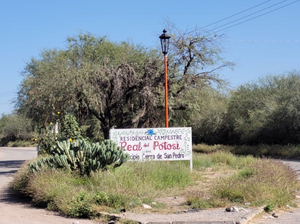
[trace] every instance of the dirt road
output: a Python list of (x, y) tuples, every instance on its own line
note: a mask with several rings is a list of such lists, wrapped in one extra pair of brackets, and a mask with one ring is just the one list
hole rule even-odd
[(30, 206), (30, 203), (21, 203), (25, 201), (15, 198), (8, 192), (7, 188), (8, 184), (11, 180), (14, 174), (25, 160), (27, 160), (36, 157), (37, 155), (35, 148), (18, 148), (0, 147), (0, 224), (58, 224), (91, 224), (96, 223), (88, 220), (82, 220), (66, 218), (61, 216), (56, 213), (47, 211), (43, 209), (34, 208)]

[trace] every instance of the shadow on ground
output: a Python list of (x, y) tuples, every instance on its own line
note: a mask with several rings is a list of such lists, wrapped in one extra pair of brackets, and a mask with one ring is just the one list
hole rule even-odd
[[(26, 204), (30, 203), (30, 198), (21, 197), (20, 195), (16, 195), (12, 190), (10, 184), (6, 184), (8, 185), (6, 186), (1, 189), (0, 190), (0, 203), (26, 203)], [(0, 161), (0, 167), (1, 171), (0, 172), (0, 176), (10, 176), (12, 177), (14, 173), (16, 173), (21, 166), (26, 160), (9, 160), (5, 161)]]
[(9, 175), (13, 174), (17, 172), (17, 170), (13, 170), (9, 171), (6, 171), (0, 172), (0, 175)]
[(20, 168), (21, 166), (26, 160), (10, 160), (6, 161), (0, 161), (0, 168)]
[(7, 186), (9, 187), (4, 188), (0, 193), (1, 195), (0, 199), (0, 203), (8, 203), (10, 204), (14, 203), (21, 204), (25, 204), (29, 205), (31, 200), (29, 197), (23, 197), (19, 195), (14, 194), (11, 188), (11, 187)]

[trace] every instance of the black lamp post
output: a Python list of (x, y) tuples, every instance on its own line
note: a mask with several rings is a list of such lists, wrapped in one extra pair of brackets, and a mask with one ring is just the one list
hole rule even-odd
[(165, 126), (168, 127), (168, 93), (167, 76), (167, 55), (169, 48), (169, 42), (170, 36), (167, 34), (165, 33), (167, 32), (164, 28), (163, 33), (163, 34), (159, 36), (161, 43), (162, 53), (164, 54), (164, 58), (165, 74)]

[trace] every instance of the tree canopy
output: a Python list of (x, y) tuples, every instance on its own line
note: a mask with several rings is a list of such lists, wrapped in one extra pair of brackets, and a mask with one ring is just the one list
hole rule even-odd
[[(105, 37), (98, 37), (89, 33), (67, 38), (67, 45), (65, 49), (51, 49), (43, 50), (38, 59), (32, 58), (25, 68), (23, 73), (24, 77), (18, 94), (17, 109), (38, 124), (46, 124), (57, 120), (57, 112), (71, 113), (81, 120), (91, 116), (96, 117), (99, 121), (105, 138), (108, 138), (110, 127), (122, 128), (139, 127), (156, 127), (163, 126), (164, 115), (164, 71), (161, 53), (155, 49), (150, 49), (127, 42), (115, 43), (110, 41)], [(233, 65), (231, 63), (223, 62), (219, 55), (221, 51), (215, 39), (202, 36), (200, 32), (191, 33), (178, 31), (175, 27), (170, 25), (172, 39), (170, 48), (168, 64), (169, 104), (170, 119), (174, 124), (179, 123), (176, 119), (181, 111), (193, 110), (193, 103), (190, 99), (192, 90), (199, 91), (211, 86), (213, 81), (220, 84), (225, 82), (215, 74), (220, 68)]]
[(244, 144), (253, 144), (264, 143), (275, 144), (300, 143), (300, 136), (299, 132), (300, 128), (300, 90), (300, 73), (296, 71), (293, 71), (282, 75), (272, 76), (266, 76), (253, 83), (249, 83), (242, 85), (231, 95), (228, 108), (228, 114), (230, 114), (230, 119), (231, 127), (236, 137), (235, 141)]

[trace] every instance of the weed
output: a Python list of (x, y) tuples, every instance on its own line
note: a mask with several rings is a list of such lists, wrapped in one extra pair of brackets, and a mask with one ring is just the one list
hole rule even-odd
[(196, 170), (203, 170), (205, 168), (211, 167), (213, 166), (213, 162), (211, 156), (206, 154), (194, 153), (193, 154), (193, 169)]
[(213, 163), (223, 165), (233, 166), (237, 161), (237, 157), (232, 154), (232, 153), (222, 151), (218, 151), (220, 152), (212, 153), (211, 156)]
[(216, 197), (225, 198), (233, 202), (239, 202), (250, 201), (257, 205), (270, 204), (274, 206), (282, 206), (295, 198), (295, 191), (300, 188), (295, 171), (280, 162), (274, 160), (260, 159), (247, 168), (228, 178), (223, 178), (215, 182), (213, 186), (213, 192)]
[[(75, 172), (60, 170), (45, 170), (34, 174), (30, 174), (27, 163), (21, 167), (15, 176), (12, 186), (17, 192), (31, 196), (34, 204), (45, 207), (50, 210), (58, 211), (63, 214), (74, 217), (91, 217), (100, 210), (111, 211), (119, 211), (121, 207), (130, 210), (138, 209), (144, 203), (154, 207), (153, 211), (164, 208), (164, 204), (156, 202), (156, 198), (176, 195), (180, 194), (186, 196), (188, 206), (195, 208), (208, 208), (224, 206), (246, 202), (250, 202), (254, 206), (266, 205), (271, 209), (291, 203), (295, 197), (295, 192), (300, 189), (296, 173), (279, 161), (265, 159), (257, 159), (252, 156), (235, 156), (229, 152), (219, 151), (208, 154), (194, 153), (193, 160), (195, 172), (190, 173), (188, 161), (156, 162), (129, 162), (113, 171), (105, 171), (94, 172), (88, 177), (79, 175)], [(196, 183), (203, 183), (202, 170), (210, 166), (214, 172), (221, 170), (230, 170), (230, 176), (220, 177), (215, 180), (211, 178), (205, 184), (205, 189), (201, 186), (198, 190)]]
[(119, 194), (108, 194), (105, 192), (101, 192), (97, 191), (95, 194), (95, 199), (97, 204), (106, 206), (114, 208), (121, 208), (126, 206), (127, 202), (126, 198), (123, 195)]
[(22, 165), (18, 171), (14, 176), (14, 179), (12, 183), (11, 184), (12, 189), (15, 193), (20, 194), (28, 195), (26, 190), (28, 183), (31, 178), (32, 174), (30, 174), (28, 164), (33, 160), (28, 160), (30, 161), (27, 161)]
[(243, 179), (245, 179), (250, 178), (253, 173), (249, 169), (245, 168), (245, 169), (240, 170), (237, 175), (239, 177)]
[(265, 208), (264, 206), (264, 210), (267, 212), (271, 212), (274, 208), (274, 204), (268, 204)]
[(218, 207), (223, 207), (229, 203), (225, 200), (221, 199), (217, 197), (208, 197), (204, 192), (200, 191), (197, 192), (194, 192), (188, 196), (187, 201), (187, 205), (188, 205), (193, 208), (197, 208), (202, 209)]
[(198, 145), (193, 145), (193, 151), (199, 153), (210, 153), (217, 152), (223, 149), (225, 147), (221, 145), (212, 145), (200, 144), (196, 144)]
[(66, 199), (61, 201), (63, 206), (58, 206), (60, 210), (64, 211), (64, 214), (69, 215), (67, 216), (73, 217), (88, 218), (94, 216), (96, 212), (94, 211), (93, 210), (91, 200), (88, 195), (84, 192), (80, 192), (79, 194), (70, 198), (66, 198)]

